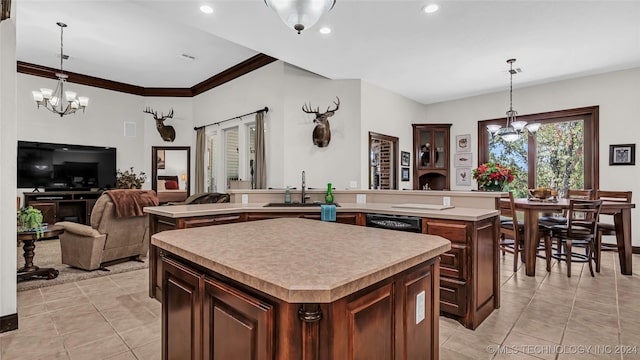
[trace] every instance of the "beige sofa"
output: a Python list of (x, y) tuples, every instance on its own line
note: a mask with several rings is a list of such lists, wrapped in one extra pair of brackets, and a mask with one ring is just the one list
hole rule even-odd
[(60, 222), (56, 224), (63, 226), (65, 231), (60, 236), (62, 263), (86, 270), (95, 270), (103, 267), (105, 263), (121, 259), (139, 260), (140, 257), (147, 257), (149, 242), (148, 215), (132, 217), (116, 217), (115, 206), (110, 196), (104, 193), (96, 202), (91, 213), (91, 226), (70, 222)]

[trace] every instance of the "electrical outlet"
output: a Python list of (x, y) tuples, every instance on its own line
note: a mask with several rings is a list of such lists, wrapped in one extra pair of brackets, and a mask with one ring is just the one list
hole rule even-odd
[(366, 204), (366, 194), (357, 194), (356, 196), (356, 200), (357, 204)]
[(425, 308), (426, 304), (425, 299), (425, 291), (421, 291), (416, 297), (416, 324), (418, 324), (424, 320), (425, 318), (425, 313), (426, 309)]
[(444, 197), (443, 198), (443, 205), (446, 206), (451, 206), (451, 198), (447, 196), (446, 196)]
[(249, 198), (248, 194), (242, 194), (242, 203), (243, 205), (248, 204), (249, 200)]
[(350, 181), (349, 186), (349, 187), (353, 189), (353, 188), (357, 188), (358, 186), (358, 185), (357, 181)]

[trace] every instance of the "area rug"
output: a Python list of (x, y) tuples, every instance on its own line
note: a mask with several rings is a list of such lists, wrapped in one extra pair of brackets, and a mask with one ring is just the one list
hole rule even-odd
[[(148, 268), (149, 264), (148, 258), (141, 258), (145, 262), (128, 261), (112, 265), (107, 267), (110, 271), (97, 270), (91, 271), (87, 271), (69, 266), (61, 263), (61, 256), (60, 243), (58, 239), (44, 240), (36, 242), (34, 264), (42, 268), (52, 267), (58, 270), (59, 274), (57, 278), (49, 280), (35, 277), (31, 279), (23, 280), (17, 283), (17, 290), (21, 291), (50, 286), (70, 282), (125, 272)], [(18, 267), (24, 266), (23, 248), (19, 247), (17, 251), (18, 255), (17, 261)]]

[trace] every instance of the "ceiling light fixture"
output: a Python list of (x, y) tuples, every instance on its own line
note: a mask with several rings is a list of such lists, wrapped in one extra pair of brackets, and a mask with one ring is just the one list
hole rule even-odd
[(506, 127), (503, 128), (499, 125), (495, 124), (487, 125), (487, 129), (492, 137), (496, 135), (502, 137), (503, 140), (507, 142), (511, 142), (515, 141), (523, 134), (525, 129), (532, 134), (538, 130), (541, 124), (539, 123), (533, 123), (529, 124), (525, 121), (519, 121), (516, 119), (517, 113), (513, 108), (512, 103), (513, 81), (512, 83), (513, 75), (518, 72), (513, 69), (513, 64), (517, 59), (508, 59), (507, 61), (510, 65), (509, 75), (510, 73), (510, 90), (509, 94), (510, 98), (510, 107), (506, 114)]
[(295, 30), (300, 34), (302, 30), (312, 27), (319, 20), (321, 16), (328, 12), (334, 7), (336, 0), (264, 0), (265, 4), (277, 13), (285, 24)]
[(319, 29), (319, 32), (322, 34), (330, 34), (332, 30), (330, 29), (332, 28), (327, 27), (323, 27)]
[(439, 5), (434, 3), (432, 4), (430, 4), (423, 7), (423, 11), (426, 13), (433, 13), (439, 10)]
[(206, 14), (212, 14), (214, 10), (213, 9), (211, 6), (207, 5), (203, 5), (201, 6), (200, 7), (200, 11)]
[[(68, 26), (61, 22), (56, 23), (60, 28), (61, 35), (60, 66), (60, 72), (55, 74), (58, 80), (55, 90), (41, 87), (40, 91), (32, 91), (34, 102), (35, 100), (39, 109), (42, 104), (48, 110), (61, 116), (75, 113), (79, 109), (85, 110), (90, 98), (81, 96), (76, 97), (76, 92), (70, 91), (64, 91), (64, 86), (68, 77), (63, 71), (63, 62), (68, 56), (64, 55), (63, 48), (63, 29)], [(66, 106), (62, 105), (66, 102)]]

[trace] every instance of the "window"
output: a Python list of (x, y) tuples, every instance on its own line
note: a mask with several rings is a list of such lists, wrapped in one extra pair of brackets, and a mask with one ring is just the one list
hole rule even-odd
[(527, 197), (527, 188), (548, 187), (558, 189), (560, 197), (564, 195), (568, 189), (597, 189), (599, 184), (598, 173), (598, 107), (591, 107), (520, 116), (519, 120), (542, 123), (540, 128), (533, 136), (525, 136), (514, 142), (508, 143), (499, 138), (491, 138), (485, 126), (489, 124), (505, 125), (506, 119), (478, 121), (479, 164), (489, 161), (497, 162), (517, 170), (516, 179), (510, 185), (508, 190), (513, 191), (515, 197)]
[(224, 130), (225, 143), (225, 169), (226, 187), (229, 188), (230, 186), (230, 181), (235, 180), (239, 180), (239, 156), (238, 127), (234, 127)]
[(206, 143), (207, 152), (206, 157), (206, 175), (207, 181), (206, 188), (211, 192), (225, 192), (230, 186), (230, 181), (239, 180), (243, 180), (249, 182), (248, 186), (254, 187), (253, 177), (255, 169), (255, 123), (241, 124), (235, 122), (226, 127), (219, 128), (215, 130), (208, 131)]
[(249, 179), (251, 183), (251, 188), (254, 189), (255, 185), (254, 177), (255, 171), (256, 147), (256, 124), (252, 124), (248, 126), (248, 149), (247, 153), (248, 159), (247, 163), (248, 165), (247, 174), (249, 175)]

